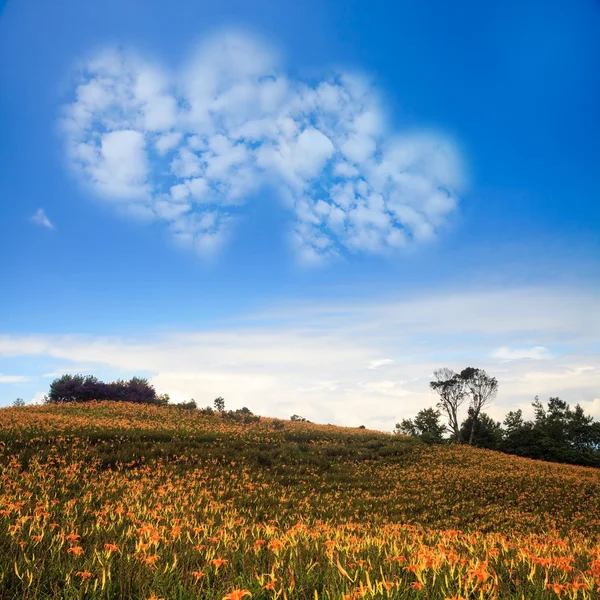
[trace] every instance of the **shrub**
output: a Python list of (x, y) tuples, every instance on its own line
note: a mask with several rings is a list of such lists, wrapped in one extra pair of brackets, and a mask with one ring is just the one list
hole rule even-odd
[(168, 395), (158, 396), (154, 388), (145, 378), (135, 377), (128, 381), (119, 380), (108, 383), (101, 382), (94, 376), (72, 375), (66, 374), (51, 383), (49, 394), (44, 401), (48, 403), (79, 402), (98, 401), (102, 400), (123, 401), (142, 404), (167, 405), (168, 401)]

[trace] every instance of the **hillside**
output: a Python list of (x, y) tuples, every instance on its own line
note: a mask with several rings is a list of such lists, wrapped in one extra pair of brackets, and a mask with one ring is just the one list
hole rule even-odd
[(410, 439), (374, 431), (268, 419), (236, 421), (193, 411), (115, 403), (0, 409), (0, 598), (89, 598), (240, 599), (242, 590), (256, 598), (557, 598), (597, 598), (600, 579), (600, 470), (533, 461), (469, 447), (427, 446)]

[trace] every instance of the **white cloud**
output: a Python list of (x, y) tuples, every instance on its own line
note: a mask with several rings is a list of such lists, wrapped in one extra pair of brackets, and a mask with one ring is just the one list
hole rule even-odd
[(507, 347), (503, 347), (499, 348), (492, 353), (492, 357), (501, 360), (520, 360), (525, 359), (538, 360), (547, 359), (551, 357), (549, 350), (543, 346), (536, 346), (528, 348), (516, 348), (512, 349)]
[[(428, 297), (330, 305), (322, 302), (264, 308), (265, 312), (233, 319), (223, 327), (209, 326), (197, 331), (151, 336), (144, 339), (92, 336), (28, 336), (0, 335), (0, 357), (46, 356), (66, 362), (61, 372), (105, 371), (116, 370), (128, 377), (140, 372), (156, 373), (151, 379), (159, 392), (168, 392), (174, 400), (194, 398), (203, 406), (221, 394), (232, 408), (247, 406), (259, 414), (283, 417), (298, 413), (314, 421), (353, 425), (363, 424), (390, 431), (399, 419), (414, 415), (419, 409), (434, 405), (437, 399), (428, 386), (434, 369), (445, 366), (457, 370), (470, 366), (481, 367), (499, 379), (499, 395), (488, 412), (499, 420), (510, 409), (521, 407), (529, 418), (533, 397), (560, 396), (573, 405), (579, 401), (600, 419), (600, 404), (595, 400), (600, 373), (600, 353), (592, 347), (600, 337), (600, 317), (594, 317), (597, 291), (532, 288), (479, 292), (441, 293)], [(552, 351), (552, 356), (542, 362), (519, 357), (509, 361), (492, 357), (500, 342), (505, 348), (530, 348), (532, 339)]]
[(25, 383), (31, 380), (31, 378), (27, 376), (7, 375), (0, 374), (0, 384), (4, 383), (7, 384), (21, 383)]
[(175, 147), (179, 144), (182, 138), (181, 132), (169, 132), (171, 133), (166, 133), (158, 137), (155, 143), (156, 150), (162, 155), (166, 154), (170, 150)]
[(53, 229), (54, 226), (45, 213), (44, 209), (39, 208), (30, 219), (36, 224), (49, 229)]
[[(435, 236), (458, 206), (458, 195), (464, 187), (459, 153), (443, 135), (430, 132), (394, 134), (386, 124), (377, 89), (364, 78), (343, 72), (313, 83), (290, 79), (281, 68), (276, 53), (256, 38), (238, 31), (227, 31), (209, 37), (180, 74), (167, 73), (130, 52), (109, 49), (87, 61), (80, 70), (73, 101), (64, 107), (61, 121), (72, 169), (105, 198), (119, 200), (121, 204), (135, 203), (133, 213), (152, 213), (179, 242), (184, 236), (196, 250), (214, 246), (207, 236), (220, 236), (195, 228), (205, 210), (224, 212), (227, 205), (240, 205), (267, 183), (277, 189), (283, 203), (297, 218), (289, 237), (300, 257), (309, 262), (340, 256), (341, 250), (388, 255), (407, 245), (426, 241)], [(179, 203), (185, 196), (185, 187), (197, 202), (182, 212), (181, 205), (172, 209), (164, 204)], [(188, 220), (182, 235), (182, 219)]]
[(394, 359), (377, 359), (369, 362), (368, 367), (370, 369), (376, 369), (382, 366), (384, 366), (389, 365), (394, 363)]
[(34, 394), (34, 395), (27, 404), (40, 405), (44, 403), (44, 399), (48, 393), (39, 391)]

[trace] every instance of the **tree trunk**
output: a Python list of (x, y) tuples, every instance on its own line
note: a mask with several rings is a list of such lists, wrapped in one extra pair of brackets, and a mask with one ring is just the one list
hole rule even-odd
[(475, 426), (477, 421), (478, 415), (474, 414), (473, 413), (472, 419), (470, 432), (469, 439), (469, 445), (473, 445), (474, 439)]

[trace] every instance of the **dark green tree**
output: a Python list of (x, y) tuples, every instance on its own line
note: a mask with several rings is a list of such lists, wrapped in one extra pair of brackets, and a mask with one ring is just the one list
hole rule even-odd
[(501, 423), (494, 420), (485, 413), (481, 412), (473, 428), (473, 417), (472, 410), (469, 408), (469, 413), (466, 419), (462, 422), (461, 429), (462, 436), (466, 438), (472, 430), (474, 431), (473, 438), (473, 445), (478, 447), (496, 450), (500, 448), (503, 438), (503, 433)]
[(443, 436), (446, 430), (446, 426), (440, 422), (441, 416), (440, 411), (433, 408), (428, 408), (420, 410), (413, 420), (409, 419), (404, 419), (396, 425), (395, 433), (418, 437), (426, 443), (442, 443), (444, 440)]

